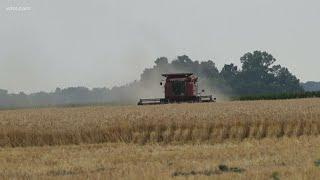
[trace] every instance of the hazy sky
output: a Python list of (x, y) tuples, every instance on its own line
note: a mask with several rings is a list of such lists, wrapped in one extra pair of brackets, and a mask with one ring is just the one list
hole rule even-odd
[[(280, 64), (287, 67), (303, 81), (312, 80), (320, 80), (320, 60), (319, 56), (320, 48), (320, 0), (314, 0), (218, 0), (105, 0), (0, 0), (0, 88), (15, 92), (21, 91), (32, 92), (41, 90), (50, 91), (58, 87), (78, 86), (99, 87), (110, 87), (123, 84), (140, 78), (141, 71), (147, 67), (152, 67), (155, 59), (160, 56), (167, 56), (170, 60), (179, 55), (186, 54), (194, 60), (213, 60), (220, 69), (225, 63), (233, 62), (239, 65), (239, 59), (244, 53), (255, 50), (266, 50), (275, 56)], [(21, 11), (14, 10), (9, 7), (28, 7)]]

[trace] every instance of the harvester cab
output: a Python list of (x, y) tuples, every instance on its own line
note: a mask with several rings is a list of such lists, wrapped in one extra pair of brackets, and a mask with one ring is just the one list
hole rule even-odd
[[(140, 99), (138, 105), (164, 104), (173, 103), (179, 103), (188, 102), (192, 103), (209, 102), (214, 102), (217, 100), (211, 95), (206, 95), (208, 96), (201, 95), (204, 90), (202, 90), (199, 94), (198, 87), (198, 77), (197, 77), (191, 73), (176, 73), (174, 74), (162, 74), (163, 77), (165, 77), (164, 84), (164, 98), (146, 99)], [(163, 83), (164, 82), (160, 82), (161, 87)]]

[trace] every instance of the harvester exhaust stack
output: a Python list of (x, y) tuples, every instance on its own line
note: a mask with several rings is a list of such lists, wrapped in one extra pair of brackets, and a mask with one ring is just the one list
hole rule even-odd
[[(199, 95), (198, 90), (198, 77), (197, 77), (191, 73), (178, 73), (174, 74), (161, 74), (166, 78), (164, 86), (165, 94), (165, 98), (146, 99), (142, 99), (141, 98), (137, 105), (151, 105), (160, 104), (177, 103), (188, 102), (193, 103), (210, 102), (214, 102), (217, 100), (211, 95), (203, 96)], [(159, 84), (162, 85), (162, 82)]]

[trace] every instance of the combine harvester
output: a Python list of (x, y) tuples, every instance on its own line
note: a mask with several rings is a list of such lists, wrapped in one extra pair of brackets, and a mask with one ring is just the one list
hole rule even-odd
[[(195, 103), (210, 102), (214, 102), (217, 100), (212, 95), (202, 96), (203, 95), (199, 95), (205, 91), (203, 89), (200, 94), (198, 91), (198, 77), (197, 77), (191, 73), (177, 73), (175, 74), (162, 74), (166, 79), (164, 84), (165, 98), (146, 99), (142, 99), (141, 98), (137, 105), (153, 105), (158, 104), (181, 103), (186, 102)], [(161, 81), (160, 83), (161, 87), (163, 84)]]

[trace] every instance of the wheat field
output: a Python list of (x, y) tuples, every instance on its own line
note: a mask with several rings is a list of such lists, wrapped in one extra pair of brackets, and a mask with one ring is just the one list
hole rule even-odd
[(205, 143), (209, 144), (220, 143), (228, 140), (259, 139), (270, 137), (296, 137), (304, 135), (320, 135), (320, 99), (306, 99), (304, 100), (262, 101), (248, 102), (234, 102), (214, 103), (192, 104), (181, 104), (150, 106), (89, 107), (35, 109), (0, 111), (0, 147), (18, 147), (52, 145), (58, 145), (118, 142), (143, 144), (152, 143), (168, 144), (191, 143)]
[[(316, 137), (308, 137), (302, 136), (297, 138), (266, 138), (262, 140), (245, 140), (241, 143), (235, 142), (228, 142), (211, 145), (204, 144), (196, 145), (162, 145), (150, 144), (142, 146), (135, 144), (113, 143), (85, 145), (51, 146), (38, 147), (10, 148), (0, 149), (0, 179), (95, 179), (118, 179), (137, 180), (144, 179), (148, 180), (157, 179), (175, 179), (179, 180), (186, 179), (266, 179), (270, 180), (274, 174), (280, 179), (287, 179), (294, 180), (309, 179), (314, 180), (320, 178), (320, 167), (314, 166), (314, 161), (319, 160), (320, 156), (320, 138)], [(218, 167), (221, 163), (231, 167), (236, 167), (245, 170), (241, 173), (220, 171)]]
[(62, 179), (166, 179), (170, 178), (179, 179), (210, 179), (214, 178), (225, 179), (275, 179), (280, 177), (290, 179), (314, 179), (320, 175), (320, 169), (313, 163), (320, 158), (320, 99), (312, 99), (265, 101), (235, 102), (226, 102), (195, 104), (179, 104), (148, 106), (101, 106), (66, 108), (52, 108), (9, 110), (0, 111), (0, 179)]

